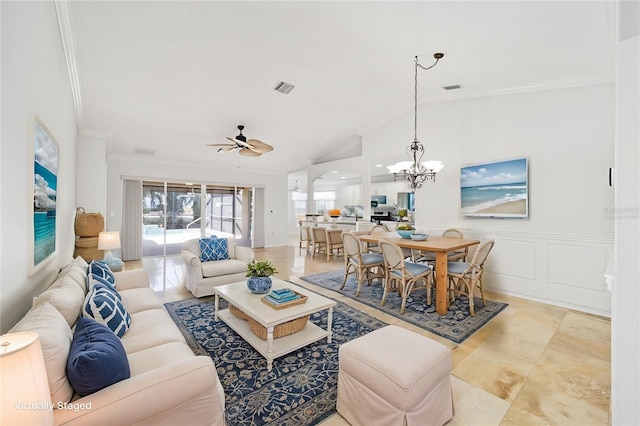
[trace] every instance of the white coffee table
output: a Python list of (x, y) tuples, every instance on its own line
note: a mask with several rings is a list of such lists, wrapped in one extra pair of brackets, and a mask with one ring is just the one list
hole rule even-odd
[[(273, 279), (272, 289), (289, 288), (308, 297), (307, 302), (279, 310), (273, 308), (261, 301), (263, 294), (254, 294), (250, 292), (245, 281), (214, 287), (215, 299), (214, 321), (222, 320), (267, 359), (267, 370), (271, 370), (274, 359), (326, 337), (330, 344), (332, 335), (331, 327), (332, 323), (333, 309), (337, 302), (294, 284), (277, 279)], [(328, 314), (326, 330), (308, 321), (301, 331), (275, 339), (273, 335), (275, 326), (318, 312), (328, 308)], [(267, 339), (262, 339), (253, 333), (247, 321), (234, 316), (228, 309), (219, 310), (219, 300), (220, 296), (232, 304), (267, 329)]]

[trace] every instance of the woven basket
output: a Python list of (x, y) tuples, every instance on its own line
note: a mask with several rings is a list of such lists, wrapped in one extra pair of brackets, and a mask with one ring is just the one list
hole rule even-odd
[(235, 306), (231, 304), (229, 304), (229, 311), (235, 316), (243, 320), (248, 320), (249, 318), (245, 313)]
[(89, 262), (93, 260), (102, 260), (104, 257), (104, 251), (93, 247), (84, 248), (80, 247), (76, 247), (74, 253), (74, 257), (81, 256), (85, 261)]
[(96, 248), (97, 250), (98, 244), (98, 237), (81, 237), (76, 239), (75, 243), (75, 247), (82, 248)]
[(82, 237), (98, 237), (99, 233), (104, 229), (104, 219), (101, 213), (86, 213), (83, 207), (79, 207), (76, 212), (74, 227), (76, 235)]
[[(276, 338), (282, 337), (301, 331), (305, 326), (310, 316), (309, 314), (300, 318), (281, 324), (275, 326), (273, 336)], [(258, 337), (262, 339), (267, 339), (267, 329), (251, 318), (248, 318), (249, 325), (252, 332)]]

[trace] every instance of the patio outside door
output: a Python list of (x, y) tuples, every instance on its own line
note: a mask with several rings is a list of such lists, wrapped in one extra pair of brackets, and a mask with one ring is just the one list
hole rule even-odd
[(251, 188), (228, 187), (209, 185), (160, 182), (147, 182), (143, 183), (143, 257), (180, 254), (183, 242), (189, 239), (214, 235), (223, 236), (231, 234), (235, 235), (237, 244), (251, 246)]

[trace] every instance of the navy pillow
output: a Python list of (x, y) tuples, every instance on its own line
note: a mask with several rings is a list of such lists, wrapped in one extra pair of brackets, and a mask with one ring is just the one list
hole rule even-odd
[(114, 285), (116, 284), (114, 275), (108, 266), (105, 262), (93, 260), (89, 265), (87, 274), (94, 274), (100, 277), (105, 279)]
[(108, 327), (89, 318), (81, 317), (78, 321), (75, 329), (66, 367), (67, 377), (73, 389), (82, 397), (93, 393), (120, 381), (130, 378), (130, 369), (125, 350), (120, 340)]
[(199, 244), (201, 252), (201, 256), (200, 257), (201, 261), (213, 261), (220, 260), (229, 259), (228, 248), (227, 243), (227, 239), (223, 238), (217, 238), (213, 237), (211, 238), (199, 239)]

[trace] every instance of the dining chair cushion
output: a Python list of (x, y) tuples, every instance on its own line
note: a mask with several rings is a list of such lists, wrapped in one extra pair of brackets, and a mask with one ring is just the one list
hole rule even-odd
[[(428, 265), (415, 263), (411, 262), (405, 262), (405, 268), (408, 273), (414, 277), (423, 274), (431, 269)], [(391, 272), (395, 277), (401, 278), (400, 272), (396, 270), (392, 270)]]
[[(384, 259), (382, 255), (377, 253), (366, 253), (361, 255), (363, 265), (370, 265), (378, 263), (383, 263)], [(354, 263), (359, 264), (358, 259), (357, 257), (353, 257), (349, 259)]]
[(465, 271), (470, 265), (470, 263), (466, 262), (448, 262), (447, 265), (448, 272), (451, 273), (459, 274)]

